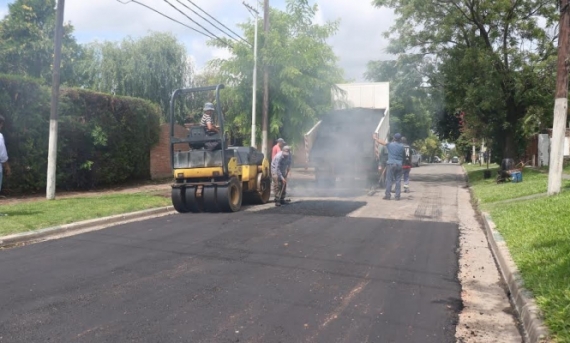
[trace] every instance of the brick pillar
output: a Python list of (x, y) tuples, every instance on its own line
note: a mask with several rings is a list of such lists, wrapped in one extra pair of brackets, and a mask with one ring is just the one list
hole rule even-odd
[[(150, 167), (151, 179), (164, 179), (173, 177), (172, 173), (170, 157), (170, 132), (169, 123), (161, 125), (159, 143), (154, 147), (152, 149), (150, 153)], [(175, 125), (174, 128), (174, 135), (178, 138), (185, 138), (188, 131), (183, 126)], [(175, 144), (175, 150), (188, 150), (188, 144)]]

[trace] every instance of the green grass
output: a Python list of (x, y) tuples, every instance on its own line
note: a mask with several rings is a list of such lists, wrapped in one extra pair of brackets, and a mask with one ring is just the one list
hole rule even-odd
[(510, 252), (521, 273), (526, 288), (533, 293), (545, 317), (545, 322), (557, 342), (570, 342), (570, 191), (557, 196), (528, 200), (506, 204), (497, 204), (490, 209), (490, 213), (499, 231), (505, 239)]
[[(548, 174), (535, 170), (526, 167), (523, 172), (523, 183), (517, 183), (508, 182), (497, 184), (495, 180), (497, 174), (498, 166), (495, 164), (490, 166), (491, 172), (491, 179), (483, 179), (483, 171), (487, 168), (470, 165), (463, 165), (469, 174), (469, 182), (476, 196), (482, 204), (486, 204), (542, 193), (546, 193), (547, 189)], [(562, 188), (566, 189), (570, 188), (570, 180), (563, 180)]]
[(91, 219), (156, 207), (171, 205), (170, 198), (144, 193), (136, 193), (134, 194), (124, 194), (58, 199), (50, 201), (46, 200), (26, 202), (0, 206), (0, 213), (8, 214), (8, 216), (0, 216), (0, 236), (27, 231), (84, 220)]

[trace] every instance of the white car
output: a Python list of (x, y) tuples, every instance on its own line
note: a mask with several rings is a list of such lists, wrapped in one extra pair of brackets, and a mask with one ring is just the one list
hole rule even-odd
[(457, 156), (453, 156), (451, 160), (451, 163), (459, 163), (459, 158)]

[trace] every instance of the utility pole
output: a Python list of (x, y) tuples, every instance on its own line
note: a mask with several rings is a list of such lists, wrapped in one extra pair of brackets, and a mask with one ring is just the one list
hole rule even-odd
[(254, 9), (249, 5), (244, 2), (243, 3), (251, 12), (255, 13), (254, 46), (254, 57), (253, 80), (252, 108), (252, 116), (251, 139), (251, 146), (256, 148), (256, 100), (257, 78), (257, 60), (258, 28), (258, 18), (259, 14), (258, 9), (258, 1), (256, 0), (256, 8)]
[(58, 0), (57, 3), (56, 26), (54, 36), (54, 41), (55, 45), (54, 50), (54, 57), (52, 77), (51, 107), (50, 114), (49, 142), (48, 151), (47, 185), (46, 190), (46, 197), (49, 201), (55, 199), (56, 177), (57, 150), (58, 128), (58, 103), (59, 97), (60, 75), (61, 49), (62, 45), (63, 25), (65, 0)]
[(566, 127), (568, 100), (568, 81), (569, 63), (568, 58), (569, 54), (570, 24), (569, 10), (570, 0), (560, 0), (560, 18), (558, 42), (558, 53), (557, 76), (554, 115), (554, 119), (552, 135), (550, 160), (547, 195), (554, 195), (560, 193), (562, 182), (563, 156), (563, 151)]
[[(262, 153), (266, 156), (268, 156), (268, 121), (269, 99), (269, 79), (267, 61), (264, 64), (264, 88), (262, 122)], [(264, 0), (264, 21), (265, 43), (266, 48), (269, 35), (269, 0)]]

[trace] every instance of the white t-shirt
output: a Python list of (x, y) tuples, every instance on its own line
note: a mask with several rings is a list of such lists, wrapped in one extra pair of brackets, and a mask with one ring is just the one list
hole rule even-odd
[(3, 135), (0, 132), (0, 172), (2, 172), (2, 165), (8, 161), (8, 156), (7, 152)]

